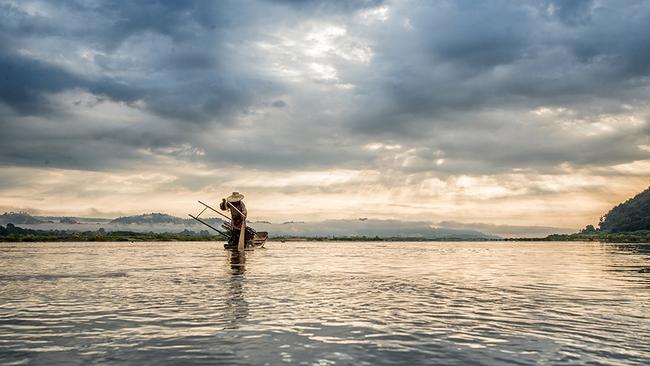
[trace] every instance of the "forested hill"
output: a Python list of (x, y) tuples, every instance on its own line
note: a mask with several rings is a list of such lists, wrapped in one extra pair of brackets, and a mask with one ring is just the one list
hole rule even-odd
[(650, 187), (634, 197), (618, 205), (609, 211), (601, 220), (599, 225), (601, 231), (614, 233), (623, 232), (628, 232), (642, 230), (650, 230)]
[(119, 217), (109, 222), (112, 224), (183, 224), (187, 222), (192, 222), (191, 220), (183, 219), (173, 216), (167, 214), (159, 213), (152, 213), (148, 214), (145, 214), (133, 216)]

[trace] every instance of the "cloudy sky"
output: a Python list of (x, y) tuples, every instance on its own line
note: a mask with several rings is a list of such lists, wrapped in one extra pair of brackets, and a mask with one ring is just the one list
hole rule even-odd
[(613, 205), (647, 188), (650, 171), (650, 1), (376, 1), (60, 1), (0, 0), (0, 211), (23, 210), (38, 214), (109, 216), (161, 211), (181, 216), (196, 210), (196, 199), (214, 201), (234, 190), (243, 192), (253, 219), (270, 221), (368, 218), (495, 225), (533, 225), (576, 228), (595, 222)]

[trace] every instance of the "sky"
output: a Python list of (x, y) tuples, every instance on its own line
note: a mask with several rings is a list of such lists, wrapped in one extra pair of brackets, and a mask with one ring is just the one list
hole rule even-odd
[(367, 218), (430, 222), (434, 225), (539, 226), (577, 229), (594, 223), (613, 206), (647, 188), (650, 169), (650, 1), (281, 1), (63, 1), (0, 0), (0, 211), (27, 211), (34, 214), (107, 217), (160, 211), (180, 216), (198, 210), (196, 200), (214, 202), (234, 191), (242, 192), (252, 218), (274, 222)]

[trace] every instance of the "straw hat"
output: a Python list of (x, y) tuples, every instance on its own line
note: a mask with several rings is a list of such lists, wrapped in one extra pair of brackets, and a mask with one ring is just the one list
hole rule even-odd
[(232, 203), (242, 201), (240, 200), (244, 199), (244, 195), (239, 193), (240, 192), (233, 192), (230, 196), (226, 198), (227, 201)]

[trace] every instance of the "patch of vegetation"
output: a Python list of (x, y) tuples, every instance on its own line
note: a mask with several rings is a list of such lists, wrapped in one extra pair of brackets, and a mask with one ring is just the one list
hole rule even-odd
[(86, 231), (82, 232), (63, 230), (34, 230), (21, 228), (9, 223), (6, 227), (0, 226), (0, 242), (54, 242), (77, 241), (99, 242), (120, 241), (201, 241), (226, 240), (222, 235), (211, 235), (206, 229), (199, 232), (185, 230), (178, 233), (158, 233), (150, 232), (146, 233), (126, 231), (114, 231), (108, 232), (101, 228), (96, 231)]
[(143, 214), (139, 215), (131, 216), (120, 217), (113, 220), (109, 223), (116, 224), (163, 224), (167, 223), (176, 224), (184, 224), (187, 220), (166, 214), (160, 213), (150, 213), (148, 214)]
[(541, 239), (530, 239), (526, 238), (510, 239), (511, 240), (535, 240), (558, 241), (591, 241), (608, 242), (631, 243), (650, 243), (650, 187), (634, 197), (614, 207), (600, 219), (599, 228), (596, 228), (592, 225), (588, 225), (578, 233), (570, 234), (553, 234)]
[(542, 240), (555, 241), (590, 241), (607, 242), (630, 243), (650, 243), (650, 230), (637, 230), (639, 231), (610, 233), (610, 232), (583, 233), (569, 234), (556, 234), (550, 235)]
[(633, 232), (645, 230), (650, 230), (650, 187), (634, 197), (614, 207), (605, 215), (601, 219), (599, 226), (601, 232), (617, 233), (626, 232)]
[(625, 232), (613, 233), (597, 231), (593, 232), (585, 232), (584, 230), (580, 232), (572, 234), (552, 234), (543, 238), (513, 238), (503, 239), (506, 241), (583, 241), (621, 243), (650, 243), (650, 230), (642, 230), (631, 232)]

